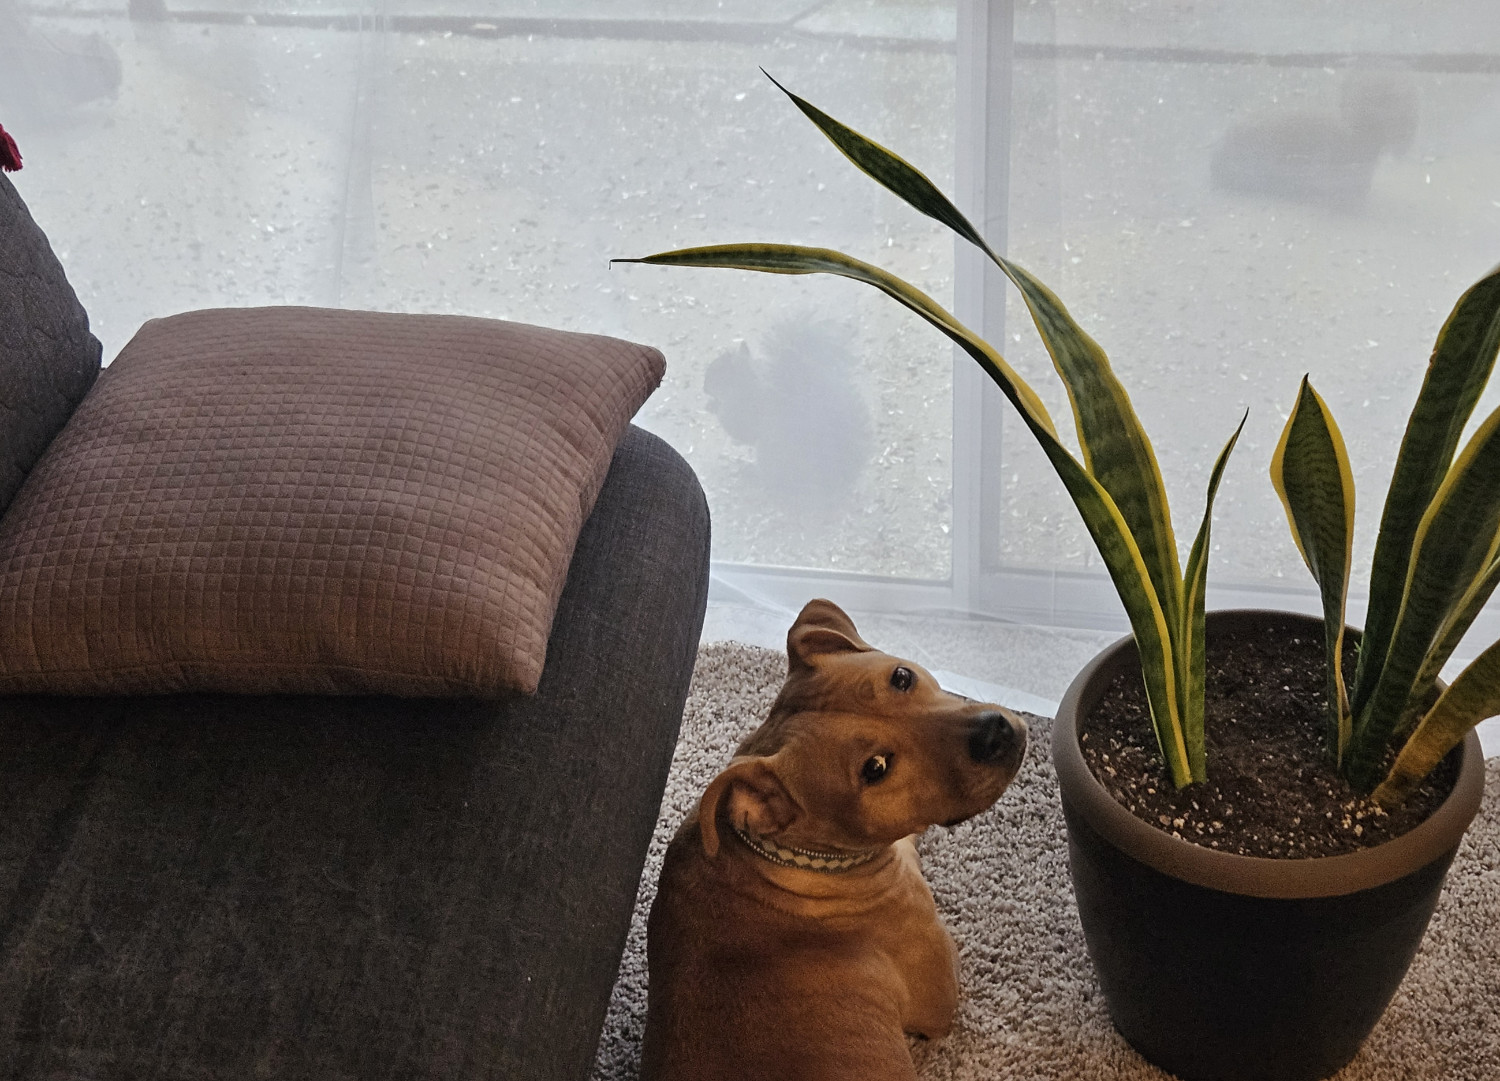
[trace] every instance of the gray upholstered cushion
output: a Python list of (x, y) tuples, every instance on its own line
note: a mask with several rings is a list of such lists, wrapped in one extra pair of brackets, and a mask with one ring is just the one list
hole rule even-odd
[(10, 1081), (194, 1081), (267, 1077), (287, 1081), (586, 1081), (617, 969), (692, 670), (708, 582), (708, 518), (701, 491), (686, 464), (659, 440), (631, 428), (579, 540), (537, 694), (493, 703), (356, 698), (210, 696), (80, 699), (0, 698), (0, 1076)]
[(663, 376), (659, 351), (617, 339), (477, 318), (280, 307), (193, 312), (148, 322), (101, 377), (0, 522), (0, 691), (84, 694), (200, 691), (483, 696), (535, 689), (572, 549), (628, 421)]
[(9, 505), (28, 473), (92, 384), (99, 370), (101, 346), (89, 331), (88, 319), (49, 243), (9, 179), (0, 174), (0, 512)]

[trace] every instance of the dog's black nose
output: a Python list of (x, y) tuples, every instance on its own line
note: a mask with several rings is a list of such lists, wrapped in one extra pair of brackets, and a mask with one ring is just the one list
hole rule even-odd
[(993, 763), (1014, 747), (1019, 737), (1018, 731), (1005, 714), (995, 710), (989, 710), (978, 715), (973, 722), (969, 736), (968, 747), (971, 758), (977, 763)]

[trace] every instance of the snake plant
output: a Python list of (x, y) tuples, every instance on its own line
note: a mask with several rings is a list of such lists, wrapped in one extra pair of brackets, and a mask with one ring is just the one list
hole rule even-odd
[(1204, 779), (1204, 600), (1213, 498), (1244, 420), (1221, 451), (1211, 470), (1204, 514), (1184, 568), (1179, 559), (1163, 481), (1152, 446), (1103, 350), (1076, 323), (1059, 299), (1030, 273), (994, 252), (975, 228), (920, 170), (777, 84), (830, 141), (862, 171), (918, 211), (932, 217), (981, 250), (1018, 289), (1068, 393), (1083, 458), (1081, 462), (1061, 443), (1052, 419), (1036, 392), (1009, 366), (1000, 353), (923, 292), (890, 273), (838, 251), (782, 244), (754, 243), (700, 247), (617, 261), (664, 265), (727, 268), (783, 274), (829, 273), (873, 286), (930, 323), (972, 357), (1012, 403), (1046, 455), (1080, 513), (1123, 602), (1138, 648), (1156, 736), (1167, 771), (1178, 788)]
[(1493, 368), (1500, 345), (1500, 270), (1498, 266), (1462, 295), (1440, 331), (1398, 455), (1380, 523), (1371, 568), (1368, 612), (1353, 679), (1346, 685), (1340, 662), (1353, 530), (1354, 490), (1347, 451), (1331, 412), (1305, 376), (1270, 468), (1297, 544), (1320, 590), (1325, 619), (1329, 690), (1327, 728), (1341, 770), (1353, 787), (1385, 805), (1398, 805), (1477, 722), (1500, 711), (1500, 643), (1491, 644), (1439, 694), (1438, 674), (1500, 581), (1500, 410), (1490, 413), (1455, 458), (1460, 438)]

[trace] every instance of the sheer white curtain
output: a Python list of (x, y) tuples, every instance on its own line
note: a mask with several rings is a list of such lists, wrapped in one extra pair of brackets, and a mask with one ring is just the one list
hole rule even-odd
[(1034, 623), (1118, 626), (1113, 592), (1059, 483), (975, 369), (926, 326), (870, 290), (836, 280), (618, 266), (608, 260), (697, 243), (771, 239), (841, 248), (904, 276), (993, 336), (1067, 427), (1070, 410), (1015, 296), (941, 228), (885, 195), (829, 146), (758, 69), (915, 162), (1068, 303), (1110, 354), (1157, 446), (1182, 539), (1195, 531), (1210, 462), (1247, 407), (1251, 418), (1219, 497), (1210, 602), (1310, 605), (1309, 587), (1265, 473), (1300, 375), (1308, 371), (1345, 428), (1359, 486), (1359, 554), (1367, 558), (1392, 459), (1435, 332), (1461, 290), (1500, 258), (1500, 26), (1489, 0), (1276, 0), (1254, 5), (1172, 0), (125, 0), (0, 0), (0, 116), (27, 158), (14, 180), (51, 236), (111, 357), (146, 318), (209, 305), (300, 303), (486, 315), (631, 337), (663, 348), (670, 375), (639, 418), (693, 462), (713, 505), (719, 602), (791, 607), (818, 593), (866, 610), (975, 612)]

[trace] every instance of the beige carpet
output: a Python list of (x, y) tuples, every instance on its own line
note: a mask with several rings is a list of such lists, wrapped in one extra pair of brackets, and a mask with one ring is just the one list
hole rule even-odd
[[(1144, 1062), (1112, 1031), (1087, 958), (1069, 886), (1064, 831), (1048, 754), (1049, 720), (1033, 719), (1033, 739), (1022, 774), (991, 811), (951, 831), (933, 829), (923, 840), (924, 865), (945, 919), (961, 947), (963, 998), (955, 1034), (916, 1051), (921, 1077), (970, 1081), (1159, 1081), (1170, 1076)], [(1453, 866), (1421, 952), (1391, 1007), (1355, 1061), (1337, 1076), (1337, 1081), (1490, 1081), (1500, 1080), (1500, 760), (1490, 761), (1485, 804)], [(596, 1063), (595, 1081), (635, 1079), (645, 1004), (644, 924), (665, 842), (744, 734), (764, 716), (785, 671), (785, 655), (726, 642), (705, 647), (700, 654), (673, 771), (640, 892), (636, 917)]]

